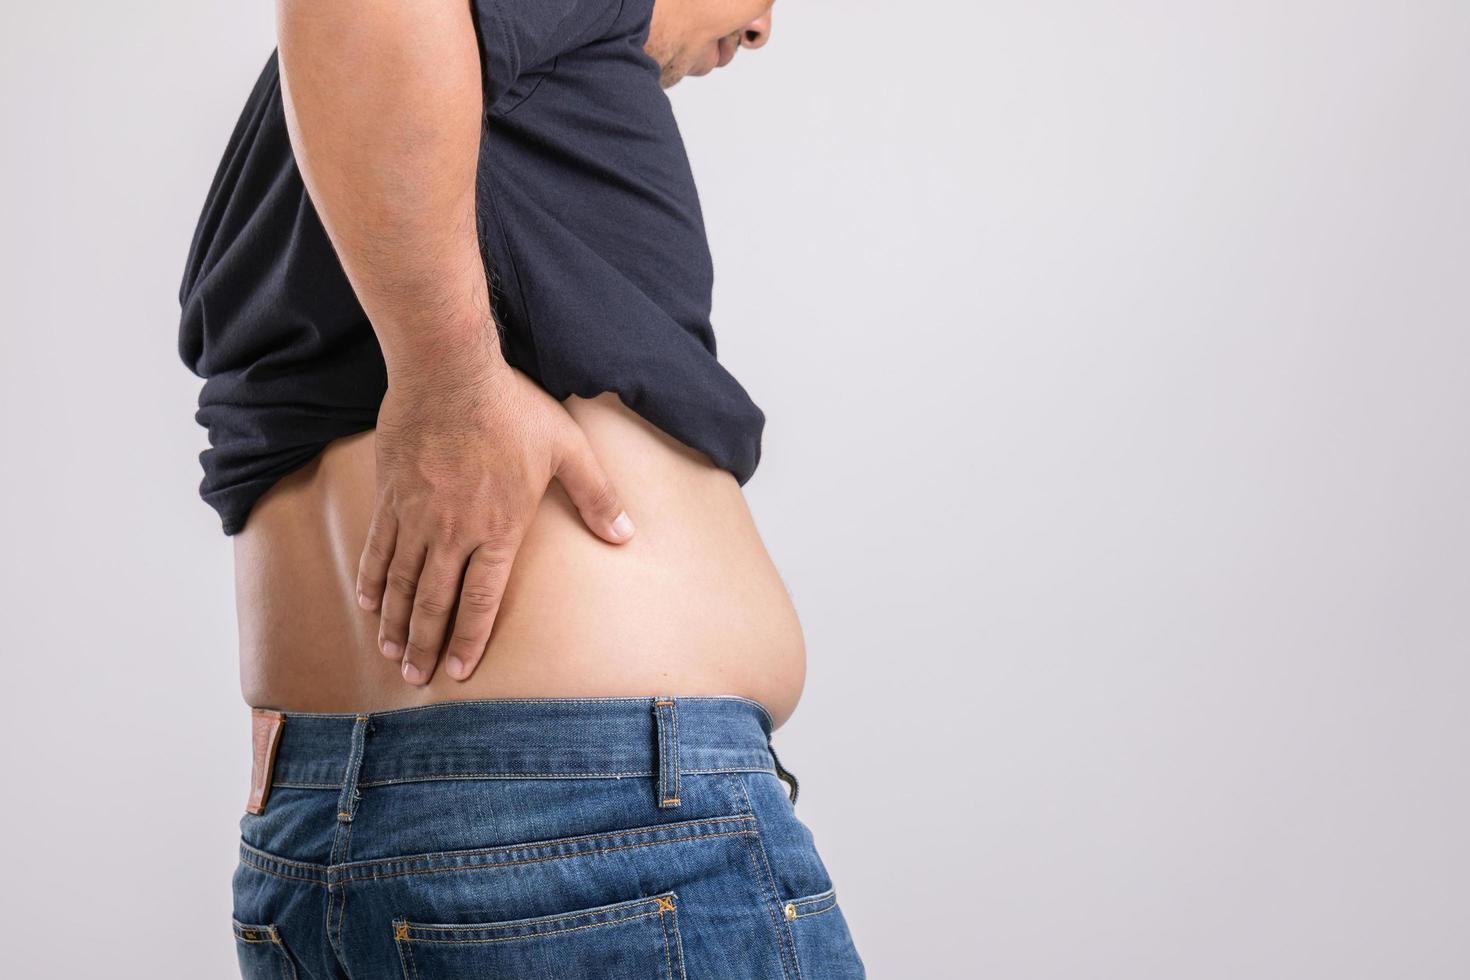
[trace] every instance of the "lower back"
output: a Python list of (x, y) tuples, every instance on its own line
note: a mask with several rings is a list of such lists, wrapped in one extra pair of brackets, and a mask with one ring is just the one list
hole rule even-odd
[(283, 478), (258, 500), (234, 541), (243, 694), (250, 705), (288, 711), (375, 711), (455, 699), (733, 694), (760, 701), (781, 725), (794, 709), (805, 678), (804, 642), (795, 610), (757, 531), (735, 478), (632, 413), (611, 393), (592, 399), (570, 398), (566, 404), (589, 438), (638, 529), (632, 541), (616, 547), (590, 533), (558, 483), (552, 482), (518, 552), (486, 654), (468, 681), (454, 681), (440, 668), (425, 687), (410, 686), (377, 648), (378, 615), (358, 608), (353, 589), (375, 495), (375, 436), (372, 430), (335, 440), (309, 465)]

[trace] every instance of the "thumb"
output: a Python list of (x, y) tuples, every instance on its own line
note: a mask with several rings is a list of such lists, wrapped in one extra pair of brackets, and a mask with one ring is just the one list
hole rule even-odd
[(566, 450), (555, 475), (580, 513), (585, 523), (595, 534), (614, 544), (621, 544), (633, 536), (634, 526), (622, 506), (617, 490), (597, 459), (585, 436), (578, 428), (571, 446)]

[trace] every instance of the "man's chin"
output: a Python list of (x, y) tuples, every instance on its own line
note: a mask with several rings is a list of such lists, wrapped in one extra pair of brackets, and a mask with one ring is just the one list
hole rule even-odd
[(708, 60), (703, 59), (691, 65), (671, 66), (664, 69), (661, 73), (661, 86), (666, 89), (671, 87), (685, 77), (702, 77), (708, 75), (717, 67), (718, 59)]

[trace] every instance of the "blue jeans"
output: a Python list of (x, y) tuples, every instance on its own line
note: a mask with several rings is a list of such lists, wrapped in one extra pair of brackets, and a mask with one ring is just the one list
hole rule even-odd
[(295, 980), (436, 980), (442, 978), (541, 980), (848, 980), (865, 976), (829, 876), (808, 829), (794, 814), (796, 782), (770, 751), (771, 718), (758, 703), (735, 697), (473, 700), (361, 715), (286, 713), (265, 742), (257, 732), (259, 791), (241, 822), (240, 860), (233, 879), (235, 941), (243, 977)]

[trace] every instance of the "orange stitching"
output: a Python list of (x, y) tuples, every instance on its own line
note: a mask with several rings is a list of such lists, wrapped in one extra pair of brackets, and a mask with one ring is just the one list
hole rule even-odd
[(655, 701), (655, 706), (668, 706), (672, 707), (675, 703), (671, 700), (659, 700)]
[(402, 921), (395, 924), (395, 939), (400, 940), (407, 940), (409, 937), (409, 928), (407, 922)]
[(663, 799), (662, 803), (665, 805), (679, 805), (681, 801), (678, 797)]
[[(522, 935), (468, 939), (444, 939), (421, 937), (411, 939), (410, 942), (448, 945), (512, 942), (536, 937), (565, 934), (572, 932), (617, 925), (658, 915), (657, 910), (631, 916), (553, 930), (535, 931)], [(475, 926), (468, 926), (464, 928), (474, 930)]]
[(412, 928), (418, 931), (462, 932), (468, 929), (480, 931), (501, 931), (521, 929), (599, 916), (609, 916), (607, 922), (620, 921), (616, 916), (630, 915), (645, 916), (652, 913), (637, 911), (646, 907), (648, 901), (660, 901), (661, 897), (656, 896), (650, 899), (633, 900), (615, 904), (605, 908), (585, 910), (569, 913), (500, 923), (480, 924), (414, 924)]
[(659, 897), (656, 899), (659, 912), (669, 912), (674, 911), (674, 901), (672, 897)]

